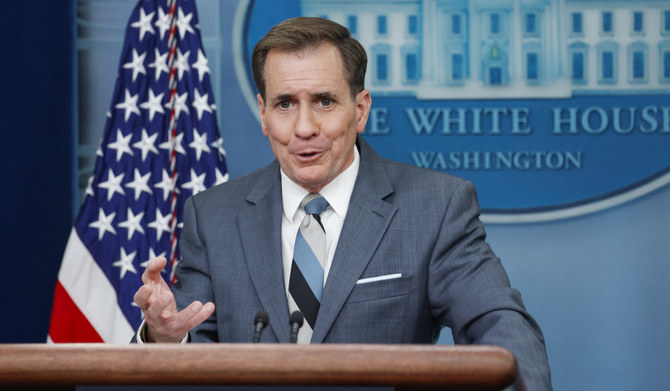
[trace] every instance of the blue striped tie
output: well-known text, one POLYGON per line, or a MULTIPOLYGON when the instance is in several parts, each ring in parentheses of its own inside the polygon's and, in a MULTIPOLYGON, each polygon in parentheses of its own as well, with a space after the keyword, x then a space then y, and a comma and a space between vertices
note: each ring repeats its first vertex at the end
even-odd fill
POLYGON ((324 282, 324 267, 327 255, 326 246, 326 234, 320 219, 320 214, 328 207, 328 203, 319 193, 309 194, 301 201, 301 206, 307 214, 301 223, 296 239, 294 253, 289 282, 289 292, 298 309, 302 312, 309 327, 302 327, 299 336, 299 341, 308 342, 315 324, 320 304, 324 282))

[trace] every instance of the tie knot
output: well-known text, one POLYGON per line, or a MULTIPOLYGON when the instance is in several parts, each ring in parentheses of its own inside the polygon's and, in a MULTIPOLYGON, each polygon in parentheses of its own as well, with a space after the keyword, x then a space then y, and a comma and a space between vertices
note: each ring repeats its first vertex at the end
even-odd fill
POLYGON ((315 194, 309 194, 302 200, 303 207, 306 213, 310 215, 319 215, 328 207, 328 203, 324 197, 317 193, 315 194))

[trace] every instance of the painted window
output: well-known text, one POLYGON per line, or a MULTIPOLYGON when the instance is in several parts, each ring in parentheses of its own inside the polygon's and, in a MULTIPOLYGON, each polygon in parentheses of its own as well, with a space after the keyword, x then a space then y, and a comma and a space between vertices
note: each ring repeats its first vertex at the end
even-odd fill
POLYGON ((445 34, 449 40, 463 40, 467 38, 468 30, 468 20, 465 12, 451 12, 446 15, 444 22, 444 30, 445 34))
POLYGON ((641 51, 634 51, 633 54, 633 79, 643 79, 645 76, 645 64, 644 53, 641 51))
POLYGON ((460 81, 464 79, 464 59, 462 54, 452 54, 451 58, 452 72, 452 80, 456 81, 460 81))
POLYGON ((532 13, 527 13, 525 19, 525 33, 528 35, 537 35, 537 27, 536 18, 537 18, 536 14, 532 13))
POLYGON ((357 27, 358 21, 357 16, 353 15, 349 15, 347 20, 348 28, 351 34, 353 35, 357 34, 357 27))
POLYGON ((585 56, 583 52, 573 52, 572 57, 572 77, 573 81, 585 81, 585 56))
POLYGON ((573 34, 580 35, 583 33, 582 17, 582 13, 572 13, 571 16, 572 25, 571 26, 571 30, 573 34))
POLYGON ((380 81, 388 81, 388 56, 385 54, 378 54, 376 57, 376 61, 377 67, 376 65, 377 79, 380 81))
POLYGON ((377 18, 377 33, 380 35, 386 35, 387 33, 387 17, 384 15, 379 15, 377 18))
POLYGON ((533 52, 531 53, 527 53, 526 60, 526 76, 529 81, 536 81, 538 78, 538 54, 533 52))
POLYGON ((461 18, 461 14, 453 14, 451 18, 452 23, 451 24, 451 31, 453 35, 458 35, 462 34, 461 18))
POLYGON ((379 43, 371 47, 369 58, 371 62, 370 67, 372 75, 372 84, 380 86, 387 86, 391 84, 392 71, 391 66, 392 68, 391 45, 384 43, 379 43))
POLYGON ((580 80, 584 78, 584 57, 583 53, 577 52, 573 53, 572 62, 572 78, 575 79, 580 80))
POLYGON ((502 71, 500 67, 491 67, 489 70, 490 85, 501 85, 502 83, 502 71))
POLYGON ((588 83, 588 70, 587 66, 588 62, 588 54, 590 49, 589 45, 579 42, 577 42, 572 44, 568 47, 572 84, 577 85, 584 85, 588 83))
POLYGON ((417 54, 411 53, 405 56, 406 80, 409 81, 418 80, 418 63, 417 54))
POLYGON ((602 42, 596 46, 597 56, 598 84, 616 84, 618 81, 618 68, 619 66, 618 43, 610 41, 602 42))
POLYGON ((628 48, 628 69, 629 82, 634 83, 644 83, 648 81, 648 51, 649 53, 648 45, 644 42, 633 42, 628 48))
POLYGON ((601 65, 601 74, 602 79, 606 80, 610 80, 614 78, 614 53, 610 51, 603 51, 601 55, 602 60, 601 65))
POLYGON ((490 32, 492 35, 496 35, 500 34, 501 27, 500 24, 500 14, 496 13, 492 13, 490 17, 490 32))
POLYGON ((602 31, 604 34, 611 35, 613 32, 613 16, 612 12, 607 11, 602 13, 602 31))
POLYGON ((633 32, 636 33, 642 33, 644 30, 644 24, 643 13, 638 11, 634 12, 633 13, 633 32))
POLYGON ((665 35, 669 35, 670 33, 670 10, 664 10, 662 14, 662 34, 665 35))
POLYGON ((409 15, 408 18, 408 34, 414 36, 418 34, 418 28, 419 30, 418 23, 418 16, 416 15, 409 15))
POLYGON ((420 45, 416 44, 407 44, 400 48, 402 61, 403 61, 402 68, 402 83, 406 85, 416 85, 421 78, 421 64, 420 45))

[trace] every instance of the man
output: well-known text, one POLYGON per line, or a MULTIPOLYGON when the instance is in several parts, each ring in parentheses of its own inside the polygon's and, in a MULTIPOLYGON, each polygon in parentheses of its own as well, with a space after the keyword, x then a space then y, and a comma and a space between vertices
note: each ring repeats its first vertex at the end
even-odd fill
POLYGON ((487 244, 474 188, 470 183, 452 176, 383 159, 361 138, 371 106, 371 98, 363 83, 367 61, 364 49, 343 26, 320 18, 294 18, 276 25, 255 47, 252 62, 263 134, 268 138, 277 161, 260 170, 197 195, 187 201, 180 244, 182 258, 177 271, 178 280, 171 292, 159 274, 166 260, 152 259, 143 276, 144 284, 134 298, 144 313, 147 325, 139 333, 146 341, 169 342, 190 341, 251 342, 253 315, 264 309, 271 320, 262 342, 289 342, 289 314, 294 310, 315 311, 297 335, 302 342, 395 343, 435 343, 442 327, 450 327, 456 343, 503 345, 516 356, 522 376, 530 390, 552 389, 542 333, 533 319, 526 313, 518 292, 511 287, 499 261, 487 244), (310 246, 323 237, 322 255, 314 255, 321 264, 319 284, 311 284, 309 272, 294 278, 304 268, 298 259, 303 234, 310 246), (304 307, 298 280, 307 288, 315 286, 311 310, 304 307), (302 210, 303 198, 323 200, 324 212, 302 210), (303 220, 318 221, 305 229, 303 220))

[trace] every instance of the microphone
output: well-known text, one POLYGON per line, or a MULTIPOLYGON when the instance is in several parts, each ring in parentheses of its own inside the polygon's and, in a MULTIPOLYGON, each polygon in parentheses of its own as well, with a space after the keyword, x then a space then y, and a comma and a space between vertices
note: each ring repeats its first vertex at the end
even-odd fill
POLYGON ((253 321, 255 326, 253 339, 253 343, 258 343, 260 340, 262 331, 266 328, 269 322, 269 318, 268 314, 264 311, 259 311, 255 316, 253 321))
POLYGON ((289 321, 291 326, 291 332, 290 343, 297 343, 298 333, 299 330, 303 324, 304 318, 300 311, 295 311, 291 313, 289 321))

